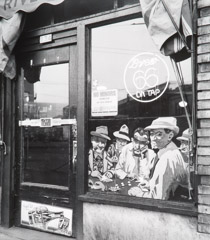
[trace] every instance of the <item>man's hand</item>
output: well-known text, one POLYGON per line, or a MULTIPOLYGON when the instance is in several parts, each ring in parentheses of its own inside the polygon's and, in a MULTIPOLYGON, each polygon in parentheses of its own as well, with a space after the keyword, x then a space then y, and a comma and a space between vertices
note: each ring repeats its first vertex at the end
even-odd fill
POLYGON ((101 173, 97 170, 95 170, 91 172, 91 176, 93 177, 97 177, 97 178, 101 179, 102 177, 101 173))
POLYGON ((127 177, 131 179, 135 179, 136 178, 136 174, 134 173, 129 173, 128 172, 127 177))

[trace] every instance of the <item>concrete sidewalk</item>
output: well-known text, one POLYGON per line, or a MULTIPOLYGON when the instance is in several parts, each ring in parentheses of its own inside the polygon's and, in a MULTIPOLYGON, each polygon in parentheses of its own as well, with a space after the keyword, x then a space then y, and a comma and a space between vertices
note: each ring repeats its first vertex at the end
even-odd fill
POLYGON ((37 231, 38 230, 31 230, 24 228, 14 227, 10 228, 6 228, 0 227, 0 240, 65 240, 70 239, 75 240, 75 238, 72 238, 59 235, 55 234, 46 233, 37 231))

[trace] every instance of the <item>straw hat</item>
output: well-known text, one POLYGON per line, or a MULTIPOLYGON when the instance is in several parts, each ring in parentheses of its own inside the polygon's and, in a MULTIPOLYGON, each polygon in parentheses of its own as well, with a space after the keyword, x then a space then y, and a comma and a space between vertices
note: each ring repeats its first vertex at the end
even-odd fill
POLYGON ((109 136, 108 135, 108 130, 107 126, 98 126, 97 128, 96 126, 96 131, 91 131, 90 134, 94 136, 96 136, 109 140, 111 140, 109 136))
POLYGON ((179 132, 179 127, 177 126, 177 122, 176 118, 172 117, 160 117, 158 118, 154 120, 153 120, 151 125, 146 127, 145 130, 163 129, 168 129, 173 131, 176 136, 179 132))
POLYGON ((127 126, 128 125, 123 124, 125 125, 122 125, 119 131, 115 131, 113 134, 115 137, 129 141, 130 141, 129 134, 129 130, 127 126))
POLYGON ((189 141, 191 137, 190 131, 189 128, 185 130, 184 130, 182 134, 182 136, 178 137, 177 136, 177 140, 182 141, 182 140, 187 141, 189 141))

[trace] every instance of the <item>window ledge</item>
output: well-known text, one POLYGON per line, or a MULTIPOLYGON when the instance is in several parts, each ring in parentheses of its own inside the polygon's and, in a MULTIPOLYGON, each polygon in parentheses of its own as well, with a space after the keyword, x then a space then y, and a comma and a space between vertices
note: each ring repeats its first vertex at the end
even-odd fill
POLYGON ((87 194, 81 195, 78 198, 80 201, 98 204, 102 204, 118 206, 133 208, 145 210, 163 212, 182 215, 196 217, 197 215, 197 209, 194 204, 195 203, 189 202, 180 202, 168 201, 158 200, 143 198, 139 198, 128 196, 130 197, 124 196, 101 193, 94 193, 88 192, 87 194))
POLYGON ((28 182, 25 182, 21 183, 21 186, 24 187, 33 187, 40 188, 51 189, 55 189, 64 191, 68 191, 69 190, 68 187, 56 185, 46 184, 36 183, 28 182))

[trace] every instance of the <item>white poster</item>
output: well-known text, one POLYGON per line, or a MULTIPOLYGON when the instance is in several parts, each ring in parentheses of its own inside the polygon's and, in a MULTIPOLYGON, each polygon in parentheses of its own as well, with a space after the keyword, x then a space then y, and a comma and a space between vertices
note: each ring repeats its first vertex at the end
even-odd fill
POLYGON ((103 90, 97 91, 99 90, 92 91, 92 96, 91 111, 91 115, 94 116, 116 116, 118 113, 118 94, 117 89, 113 89, 111 90, 103 90))
POLYGON ((72 209, 57 207, 44 204, 31 202, 27 201, 21 201, 21 224, 27 226, 38 229, 63 235, 71 236, 72 234, 72 219, 73 213, 72 209))

